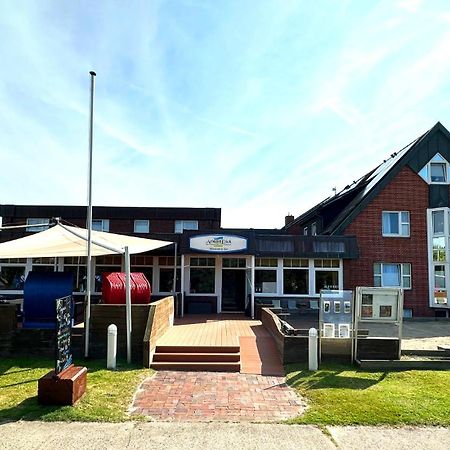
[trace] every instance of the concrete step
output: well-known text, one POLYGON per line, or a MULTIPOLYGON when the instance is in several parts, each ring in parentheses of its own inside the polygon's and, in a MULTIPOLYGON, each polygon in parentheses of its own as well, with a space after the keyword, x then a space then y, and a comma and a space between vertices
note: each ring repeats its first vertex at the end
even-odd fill
POLYGON ((164 353, 158 352, 154 354, 153 361, 156 362, 240 362, 240 353, 173 353, 164 353))
POLYGON ((158 370, 191 371, 209 371, 232 372, 240 372, 240 362, 154 362, 151 364, 151 368, 158 370))
POLYGON ((237 346, 165 346, 157 345, 155 351, 157 353, 219 353, 239 353, 241 347, 237 346))

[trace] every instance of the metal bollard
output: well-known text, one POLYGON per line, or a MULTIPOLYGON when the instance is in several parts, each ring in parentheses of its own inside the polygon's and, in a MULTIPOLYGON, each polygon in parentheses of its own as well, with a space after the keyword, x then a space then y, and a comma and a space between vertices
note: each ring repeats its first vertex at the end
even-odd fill
POLYGON ((108 326, 107 347, 107 369, 116 369, 117 342, 117 327, 114 323, 108 326))
POLYGON ((310 371, 314 371, 318 370, 318 331, 314 328, 310 328, 308 334, 309 338, 308 341, 309 347, 308 351, 309 369, 310 371))

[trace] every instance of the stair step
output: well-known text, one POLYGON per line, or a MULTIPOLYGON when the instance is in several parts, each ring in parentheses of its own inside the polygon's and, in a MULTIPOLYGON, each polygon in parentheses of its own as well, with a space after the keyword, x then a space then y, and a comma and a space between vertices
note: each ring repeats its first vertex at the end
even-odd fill
POLYGON ((180 362, 178 361, 187 362, 240 362, 240 353, 164 353, 158 352, 154 354, 153 361, 156 362, 180 362))
POLYGON ((236 372, 240 371, 240 362, 173 362, 153 362, 150 367, 157 370, 175 370, 198 371, 213 371, 236 372))
POLYGON ((157 345, 155 351, 157 353, 214 353, 212 354, 221 353, 240 353, 240 346, 165 346, 157 345))

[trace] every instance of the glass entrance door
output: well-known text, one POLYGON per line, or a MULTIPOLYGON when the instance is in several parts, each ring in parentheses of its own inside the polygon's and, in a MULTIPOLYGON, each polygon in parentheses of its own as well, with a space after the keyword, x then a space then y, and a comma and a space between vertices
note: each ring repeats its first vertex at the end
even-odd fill
POLYGON ((222 311, 227 312, 244 311, 245 307, 245 293, 246 271, 241 269, 222 269, 222 311))

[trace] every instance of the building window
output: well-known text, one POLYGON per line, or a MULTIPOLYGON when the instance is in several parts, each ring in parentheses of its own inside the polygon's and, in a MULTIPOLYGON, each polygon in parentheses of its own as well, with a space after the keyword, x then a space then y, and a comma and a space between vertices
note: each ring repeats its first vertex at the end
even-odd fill
POLYGON ((246 268, 246 262, 245 258, 223 258, 222 263, 222 267, 225 268, 246 268))
POLYGON ((30 227, 25 228, 27 232, 40 232, 48 229, 49 227, 49 219, 41 218, 27 218, 26 225, 30 227))
POLYGON ((294 295, 301 295, 309 293, 309 261, 306 259, 296 259, 292 258, 283 260, 283 294, 294 295))
POLYGON ((215 291, 215 258, 190 257, 190 293, 205 294, 213 294, 215 291))
POLYGON ((96 257, 95 262, 95 292, 102 292, 102 283, 104 275, 108 273, 115 272, 122 272, 122 255, 107 255, 105 256, 100 256, 96 257))
POLYGON ((103 232, 109 232, 109 219, 96 219, 92 220, 92 230, 103 232))
POLYGON ((374 287, 400 287, 406 289, 411 289, 411 263, 374 263, 374 287))
POLYGON ((153 256, 133 255, 130 258, 131 268, 131 272, 143 273, 150 284, 152 291, 153 289, 153 256))
POLYGON ((0 290, 22 290, 24 286, 25 278, 25 265, 20 266, 0 266, 0 290))
POLYGON ((269 294, 273 294, 277 293, 277 272, 278 260, 275 258, 255 258, 255 293, 269 294))
POLYGON ((450 210, 447 208, 441 208, 439 209, 429 210, 428 214, 429 264, 431 275, 430 298, 430 306, 448 307, 448 287, 450 283, 450 258, 449 254, 450 224, 450 210))
POLYGON ((315 293, 320 294, 321 289, 328 290, 335 290, 339 289, 339 275, 338 271, 316 270, 315 273, 315 293))
POLYGON ((283 269, 283 294, 293 295, 297 295, 308 294, 309 288, 309 274, 308 270, 294 269, 283 269))
POLYGON ((177 266, 176 281, 177 287, 181 272, 179 268, 180 266, 180 262, 178 256, 176 262, 174 256, 163 256, 158 258, 159 271, 159 275, 158 280, 159 280, 158 293, 169 293, 173 292, 174 284, 174 268, 175 262, 177 266))
POLYGON ((308 227, 304 227, 303 230, 303 235, 308 235, 308 227))
POLYGON ((315 294, 320 294, 321 289, 328 290, 335 290, 339 289, 339 278, 340 260, 336 259, 314 259, 314 284, 315 294))
POLYGON ((418 173, 427 183, 432 184, 448 184, 449 180, 449 172, 450 166, 448 162, 437 152, 433 157, 418 173))
POLYGON ((446 172, 446 164, 444 163, 430 163, 430 179, 431 183, 446 183, 447 179, 446 172))
POLYGON ((316 236, 317 234, 317 225, 315 221, 311 226, 311 235, 316 236))
POLYGON ((40 258, 33 258, 32 261, 32 271, 35 272, 53 272, 57 271, 57 262, 56 258, 52 257, 44 257, 40 258))
POLYGON ((150 227, 150 225, 149 220, 135 220, 134 223, 134 233, 149 233, 150 227))
POLYGON ((396 236, 409 237, 410 233, 410 216, 408 211, 397 211, 393 212, 389 211, 382 211, 382 232, 383 236, 390 236, 392 237, 396 236))
POLYGON ((176 220, 175 223, 175 233, 182 233, 184 229, 185 230, 198 230, 198 221, 194 220, 176 220))
POLYGON ((87 272, 86 265, 86 257, 64 257, 64 272, 72 273, 73 285, 73 292, 84 292, 86 289, 87 272))

